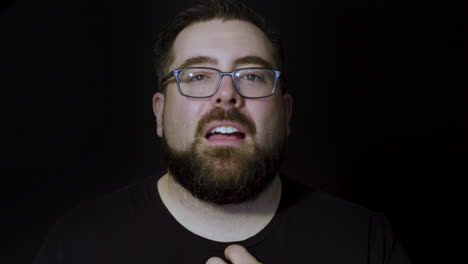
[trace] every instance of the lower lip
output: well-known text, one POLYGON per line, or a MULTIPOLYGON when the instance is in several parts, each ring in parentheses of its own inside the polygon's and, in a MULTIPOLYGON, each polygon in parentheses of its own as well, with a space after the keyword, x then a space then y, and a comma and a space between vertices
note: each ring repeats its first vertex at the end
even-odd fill
POLYGON ((236 146, 242 144, 245 140, 245 138, 237 137, 239 136, 234 136, 217 134, 209 137, 207 140, 210 144, 216 145, 231 146, 236 146))

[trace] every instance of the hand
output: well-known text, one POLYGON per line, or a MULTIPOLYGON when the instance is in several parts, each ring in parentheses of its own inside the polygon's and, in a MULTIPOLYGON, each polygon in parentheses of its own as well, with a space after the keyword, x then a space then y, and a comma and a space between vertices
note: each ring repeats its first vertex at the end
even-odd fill
MULTIPOLYGON (((229 245, 224 252, 226 259, 227 259, 233 264, 263 264, 258 261, 243 247, 239 245, 229 245)), ((218 257, 212 257, 205 263, 208 264, 226 264, 226 262, 220 258, 218 257)))

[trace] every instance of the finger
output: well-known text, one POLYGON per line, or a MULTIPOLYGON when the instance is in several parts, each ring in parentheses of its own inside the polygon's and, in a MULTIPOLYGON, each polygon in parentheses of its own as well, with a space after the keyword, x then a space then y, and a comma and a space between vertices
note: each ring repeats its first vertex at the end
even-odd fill
POLYGON ((225 253, 226 258, 229 260, 234 264, 262 264, 256 260, 243 246, 237 245, 230 245, 232 246, 227 247, 224 253, 225 253))
POLYGON ((222 258, 216 257, 212 257, 205 263, 208 264, 226 264, 226 262, 221 259, 222 258))

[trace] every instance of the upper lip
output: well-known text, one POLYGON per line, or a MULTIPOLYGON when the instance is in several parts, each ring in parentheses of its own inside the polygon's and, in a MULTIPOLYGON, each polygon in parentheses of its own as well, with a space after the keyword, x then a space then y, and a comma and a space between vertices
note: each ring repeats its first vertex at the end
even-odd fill
POLYGON ((239 130, 240 133, 246 134, 246 129, 240 124, 234 121, 213 121, 215 122, 210 122, 206 127, 204 135, 206 136, 204 137, 208 136, 211 131, 215 128, 221 126, 230 126, 234 127, 239 130))

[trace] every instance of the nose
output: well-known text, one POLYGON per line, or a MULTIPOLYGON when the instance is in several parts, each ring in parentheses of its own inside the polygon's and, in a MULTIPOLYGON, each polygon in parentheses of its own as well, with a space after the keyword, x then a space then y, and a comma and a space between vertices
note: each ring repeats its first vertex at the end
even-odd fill
POLYGON ((221 81, 220 86, 216 93, 211 97, 211 103, 216 107, 221 107, 225 109, 232 108, 232 107, 236 108, 240 108, 243 103, 243 97, 239 94, 234 85, 233 81, 232 76, 228 75, 223 75, 221 81))

